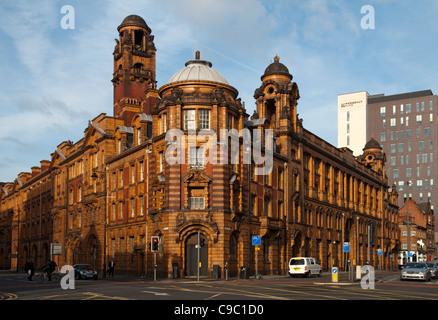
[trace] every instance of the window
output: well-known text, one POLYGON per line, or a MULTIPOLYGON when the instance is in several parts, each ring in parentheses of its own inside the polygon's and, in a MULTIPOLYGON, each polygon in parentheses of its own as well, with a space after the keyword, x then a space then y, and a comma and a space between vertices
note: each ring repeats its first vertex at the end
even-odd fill
POLYGON ((120 215, 119 219, 123 219, 123 202, 121 201, 119 202, 120 210, 120 215))
POLYGON ((396 144, 391 144, 390 147, 390 152, 392 153, 396 153, 396 144))
POLYGON ((431 99, 429 102, 429 110, 432 111, 433 109, 433 102, 431 99))
POLYGON ((194 130, 196 129, 195 110, 191 109, 192 110, 184 110, 184 130, 194 130))
POLYGON ((123 169, 120 169, 119 174, 120 183, 120 187, 123 187, 123 169))
POLYGON ((380 114, 381 116, 385 116, 386 114, 386 107, 382 106, 384 107, 380 107, 380 114))
POLYGON ((433 121, 433 115, 431 112, 430 117, 430 123, 434 122, 433 121))
POLYGON ((347 115, 347 121, 350 121, 350 113, 348 110, 347 115))
POLYGON ((144 212, 144 199, 143 195, 140 195, 139 200, 139 206, 140 210, 139 215, 142 216, 143 216, 144 212))
POLYGON ((396 118, 391 118, 390 121, 390 125, 391 127, 395 127, 396 125, 396 118))
POLYGON ((410 104, 406 104, 405 108, 406 106, 406 113, 411 113, 411 104, 409 103, 410 104))
POLYGON ((427 153, 423 153, 422 156, 422 163, 427 163, 428 159, 428 154, 427 153))
POLYGON ((82 190, 81 186, 78 186, 78 191, 77 202, 81 202, 82 200, 82 190))
POLYGON ((134 218, 135 216, 135 198, 131 198, 131 218, 134 218))
POLYGON ((161 124, 162 132, 160 133, 164 133, 167 132, 167 114, 163 114, 161 117, 161 124))
POLYGON ((400 106, 400 113, 403 114, 404 110, 404 106, 402 103, 400 106))
POLYGON ((160 151, 158 154, 158 172, 163 172, 164 168, 164 156, 163 151, 160 151))
POLYGON ((381 134, 380 138, 381 142, 385 142, 386 140, 386 132, 381 132, 381 134))
POLYGON ((406 168, 406 177, 409 178, 412 176, 412 169, 410 168, 406 168))
POLYGON ((130 167, 131 175, 131 184, 134 184, 135 182, 135 165, 131 165, 130 167))
POLYGON ((406 139, 410 139, 412 136, 411 129, 407 129, 406 132, 406 139))
POLYGON ((419 151, 424 151, 425 147, 425 145, 424 141, 419 141, 419 151))
POLYGON ((396 114, 396 105, 393 105, 393 114, 396 114))
POLYGON ((399 143, 398 146, 398 152, 404 152, 404 143, 399 143))
POLYGON ((424 133, 425 137, 430 137, 430 127, 425 127, 424 129, 424 133))
POLYGON ((140 181, 144 181, 144 164, 142 160, 139 164, 140 170, 140 181))
POLYGON ((116 182, 116 172, 114 172, 112 173, 113 185, 113 190, 115 190, 117 185, 116 182))
POLYGON ((407 237, 407 230, 402 230, 402 237, 407 237))
POLYGON ((430 150, 433 150, 433 140, 430 140, 429 146, 430 144, 430 150))
POLYGON ((116 204, 114 203, 112 203, 112 211, 111 220, 114 221, 116 220, 116 204))
POLYGON ((419 106, 419 102, 416 102, 416 111, 419 112, 420 110, 419 106))
POLYGON ((347 136, 347 146, 351 145, 350 144, 350 136, 347 136))
POLYGON ((384 130, 385 128, 386 130, 386 119, 383 119, 382 122, 383 126, 382 124, 384 130))
POLYGON ((199 110, 199 128, 202 129, 210 129, 210 110, 201 110, 203 109, 199 110))
POLYGON ((398 189, 399 191, 403 191, 404 189, 404 182, 403 181, 399 181, 398 185, 399 185, 398 189))
POLYGON ((422 115, 420 114, 421 115, 417 115, 416 118, 416 122, 417 124, 421 124, 422 122, 422 115))
POLYGON ((196 148, 198 147, 190 147, 190 157, 189 161, 190 165, 190 168, 202 168, 204 165, 204 154, 203 149, 202 147, 196 148))
POLYGON ((399 169, 393 169, 393 177, 394 179, 398 179, 399 177, 399 169))
POLYGON ((396 156, 391 156, 390 161, 390 165, 392 166, 396 166, 396 156))
POLYGON ((421 103, 421 111, 424 111, 425 109, 425 104, 423 100, 421 103))
POLYGON ((203 210, 205 207, 205 202, 204 197, 191 197, 190 200, 190 209, 197 210, 203 210))
POLYGON ((142 141, 141 140, 141 128, 138 128, 137 131, 137 145, 141 145, 142 141))

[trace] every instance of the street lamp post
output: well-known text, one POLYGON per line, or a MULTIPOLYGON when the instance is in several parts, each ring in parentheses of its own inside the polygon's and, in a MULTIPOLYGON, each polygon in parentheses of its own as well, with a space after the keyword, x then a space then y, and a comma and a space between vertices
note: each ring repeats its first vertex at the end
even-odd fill
POLYGON ((107 215, 107 184, 106 171, 102 172, 95 170, 93 170, 93 175, 92 173, 91 177, 94 181, 98 179, 98 175, 95 173, 97 173, 101 174, 104 178, 104 189, 103 194, 105 198, 104 205, 105 206, 104 211, 104 231, 103 258, 103 278, 106 278, 106 243, 107 215))

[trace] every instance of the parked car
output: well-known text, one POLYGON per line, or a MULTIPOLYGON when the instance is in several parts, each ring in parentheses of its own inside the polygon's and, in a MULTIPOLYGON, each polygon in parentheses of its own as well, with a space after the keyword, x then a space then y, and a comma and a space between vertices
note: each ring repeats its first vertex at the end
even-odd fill
POLYGON ((409 262, 402 268, 400 276, 400 280, 405 280, 410 279, 419 280, 430 281, 431 279, 431 272, 429 268, 426 263, 427 262, 409 262))
POLYGON ((98 278, 98 273, 94 268, 87 264, 76 264, 73 266, 75 274, 75 279, 79 280, 82 279, 92 279, 97 280, 98 278))
POLYGON ((310 277, 312 275, 322 276, 322 270, 320 265, 316 259, 309 257, 292 257, 289 262, 289 274, 291 277, 299 275, 306 277, 310 277))
POLYGON ((427 261, 426 263, 429 268, 431 272, 431 276, 432 278, 437 279, 438 273, 438 263, 434 261, 427 261))

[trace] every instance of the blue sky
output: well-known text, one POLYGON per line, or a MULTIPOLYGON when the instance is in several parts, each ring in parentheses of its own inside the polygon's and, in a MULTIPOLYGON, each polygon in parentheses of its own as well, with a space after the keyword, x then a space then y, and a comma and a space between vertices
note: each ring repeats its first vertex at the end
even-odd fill
POLYGON ((337 94, 366 90, 371 94, 385 93, 386 95, 428 89, 438 93, 437 35, 438 31, 438 0, 386 0, 375 1, 345 0, 281 0, 277 1, 241 0, 130 0, 124 1, 112 0, 24 1, 1 1, 0 13, 0 181, 13 181, 20 172, 29 172, 32 166, 39 166, 40 160, 50 159, 58 144, 65 140, 77 141, 82 138, 89 121, 102 112, 112 116, 113 89, 112 84, 114 39, 118 37, 117 27, 127 15, 136 14, 142 16, 152 30, 157 48, 157 78, 159 87, 163 85, 193 57, 196 50, 201 50, 201 58, 211 61, 213 65, 238 91, 250 116, 255 109, 254 90, 261 85, 260 77, 275 55, 288 67, 300 89, 298 112, 306 128, 332 144, 337 145, 337 94), (72 5, 75 11, 75 30, 61 29, 61 8, 65 5, 72 5), (361 8, 365 5, 372 5, 375 11, 375 30, 361 29, 361 8))

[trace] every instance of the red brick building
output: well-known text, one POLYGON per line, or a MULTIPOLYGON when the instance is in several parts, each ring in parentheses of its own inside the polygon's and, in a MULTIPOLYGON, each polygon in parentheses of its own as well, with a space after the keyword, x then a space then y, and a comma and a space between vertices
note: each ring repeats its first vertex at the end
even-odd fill
POLYGON ((425 203, 417 204, 414 200, 410 200, 399 210, 399 226, 400 234, 401 250, 398 255, 399 265, 403 265, 408 261, 434 261, 436 256, 435 245, 435 221, 433 212, 430 203, 425 203), (408 252, 413 256, 408 258, 408 252))
POLYGON ((350 242, 350 258, 360 265, 368 261, 377 265, 377 249, 383 250, 383 267, 394 265, 399 246, 399 233, 397 227, 397 190, 389 188, 385 170, 386 156, 374 139, 365 146, 363 155, 357 158, 346 148, 338 149, 305 129, 297 113, 299 89, 287 67, 280 63, 278 56, 266 69, 254 94, 257 108, 252 117, 248 115, 236 89, 198 53, 165 84, 158 89, 155 77, 155 45, 151 30, 142 18, 134 15, 126 18, 118 28, 119 35, 114 52, 114 115, 101 114, 90 121, 80 142, 62 142, 52 154, 50 161, 44 161, 30 173, 21 173, 14 182, 3 184, 0 198, 0 268, 12 269, 21 268, 29 258, 40 267, 50 255, 50 243, 62 244, 63 252, 54 259, 59 264, 90 263, 102 271, 110 258, 116 261, 116 271, 141 275, 153 273, 154 256, 149 249, 150 236, 159 236, 160 244, 156 257, 159 276, 193 276, 197 274, 197 253, 198 235, 204 245, 200 248, 201 276, 208 276, 214 268, 228 268, 230 276, 237 275, 241 265, 264 274, 283 274, 287 272, 288 260, 293 256, 314 256, 326 270, 332 262, 342 267, 346 258, 342 251, 342 243, 350 242), (256 251, 251 241, 254 234, 262 237, 261 251, 256 251), (179 153, 184 162, 169 161, 179 153), (209 131, 208 142, 203 135, 209 131), (260 132, 260 141, 254 140, 260 132), (215 163, 214 159, 226 159, 215 163))

